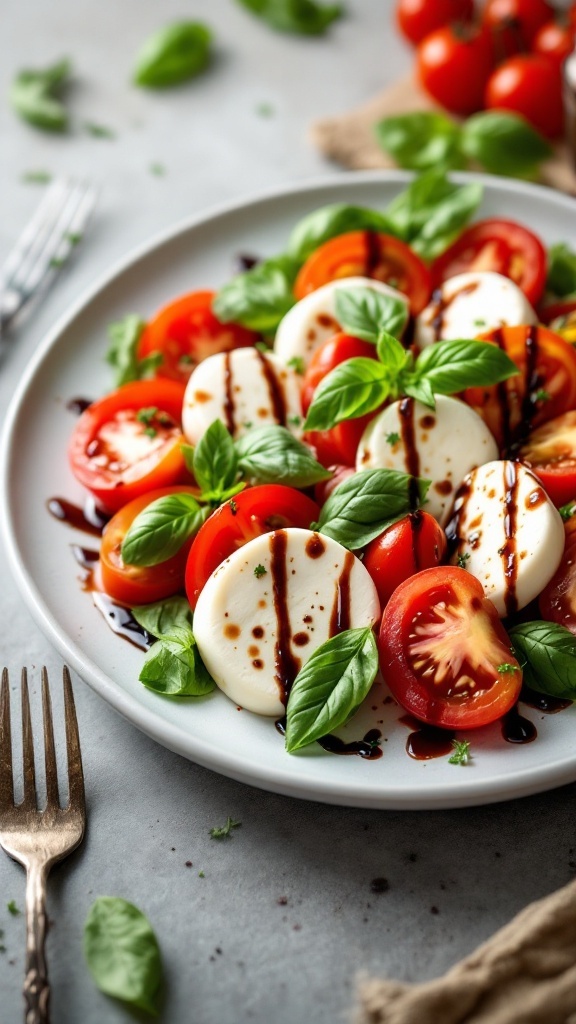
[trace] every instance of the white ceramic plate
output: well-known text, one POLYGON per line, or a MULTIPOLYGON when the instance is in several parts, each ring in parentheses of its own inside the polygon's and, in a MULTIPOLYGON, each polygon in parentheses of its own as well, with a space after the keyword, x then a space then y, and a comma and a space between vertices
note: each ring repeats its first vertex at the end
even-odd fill
MULTIPOLYGON (((46 338, 14 397, 4 435, 1 521, 13 571, 26 602, 42 629, 64 658, 106 700, 136 726, 167 747, 203 765, 241 781, 284 794, 345 805, 408 809, 464 806, 502 800, 541 791, 576 779, 576 708, 548 717, 528 708, 522 713, 537 724, 538 738, 532 743, 515 747, 503 741, 498 724, 472 734, 473 761, 465 768, 449 765, 447 757, 419 762, 406 755, 407 728, 397 722, 399 711, 379 695, 369 700, 364 720, 351 723, 346 733, 352 740, 379 721, 384 737, 382 758, 372 761, 331 755, 316 746, 297 756, 287 756, 272 721, 239 710, 219 691, 201 701, 171 701, 146 690, 137 680, 143 655, 129 643, 113 635, 79 582, 79 571, 69 547, 74 543, 95 547, 94 540, 54 520, 45 508, 51 496, 62 496, 81 503, 82 493, 67 467, 66 446, 75 421, 65 404, 75 396, 98 397, 113 385, 104 357, 107 324, 132 310, 146 317, 171 298, 194 288, 218 286, 230 276, 234 256, 240 252, 268 255, 281 251, 294 224, 303 215, 326 203, 347 202, 383 208, 405 184, 409 175, 393 172, 345 175, 271 194, 191 220, 128 257, 75 307, 46 338)), ((504 216, 528 224, 548 243, 573 238, 576 233, 576 202, 543 188, 481 176, 470 176, 486 185, 481 216, 504 216)))

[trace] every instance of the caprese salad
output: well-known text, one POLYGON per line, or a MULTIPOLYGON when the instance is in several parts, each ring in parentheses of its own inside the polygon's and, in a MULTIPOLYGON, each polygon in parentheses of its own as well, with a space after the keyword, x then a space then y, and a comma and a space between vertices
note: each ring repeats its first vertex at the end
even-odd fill
POLYGON ((528 226, 495 219, 468 224, 482 196, 478 185, 454 186, 439 172, 426 172, 384 212, 340 204, 314 211, 295 228, 284 254, 255 264, 216 292, 197 290, 170 303, 146 323, 131 315, 112 327, 108 359, 116 372, 118 387, 83 410, 72 433, 68 455, 75 476, 107 515, 93 585, 128 610, 155 641, 144 658, 140 678, 147 687, 170 696, 204 696, 217 686, 238 706, 281 721, 289 753, 325 737, 348 720, 369 693, 379 669, 395 700, 420 722, 445 729, 472 729, 494 721, 512 710, 524 684, 557 698, 576 700, 576 350, 570 342, 570 314, 576 307, 576 256, 566 288, 570 251, 561 246, 564 291, 554 289, 553 259, 528 226))

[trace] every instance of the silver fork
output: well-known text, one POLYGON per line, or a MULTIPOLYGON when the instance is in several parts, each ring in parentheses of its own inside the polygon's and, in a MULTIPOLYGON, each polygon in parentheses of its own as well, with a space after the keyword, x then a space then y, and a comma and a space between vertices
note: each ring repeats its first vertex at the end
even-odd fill
POLYGON ((35 777, 34 750, 26 668, 22 670, 21 685, 23 775, 23 801, 15 806, 10 717, 10 697, 8 671, 3 669, 0 697, 0 845, 6 853, 25 867, 27 873, 26 902, 27 935, 24 991, 25 1007, 25 1024, 49 1024, 49 1004, 50 994, 45 948, 48 925, 45 900, 47 876, 53 865, 73 851, 82 842, 85 826, 85 805, 83 773, 77 721, 69 671, 65 665, 63 672, 69 799, 66 808, 60 808, 50 693, 46 668, 42 668, 42 693, 46 786, 46 806, 39 811, 35 777))
POLYGON ((81 238, 94 207, 96 199, 96 191, 88 183, 60 178, 55 180, 49 187, 35 213, 10 253, 0 273, 0 335, 10 327, 19 313, 38 295, 45 291, 58 269, 62 267, 81 238))

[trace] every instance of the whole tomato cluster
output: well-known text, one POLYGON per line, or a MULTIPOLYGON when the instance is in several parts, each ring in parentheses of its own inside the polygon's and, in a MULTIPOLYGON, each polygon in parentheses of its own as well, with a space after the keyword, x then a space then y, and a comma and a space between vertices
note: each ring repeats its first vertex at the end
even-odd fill
POLYGON ((432 98, 454 114, 467 116, 481 109, 506 109, 525 117, 538 131, 550 138, 562 135, 564 123, 561 73, 562 63, 574 48, 576 35, 576 3, 560 14, 545 0, 487 0, 481 11, 475 9, 473 0, 398 0, 396 12, 398 24, 403 35, 417 47, 417 71, 420 82, 432 98))

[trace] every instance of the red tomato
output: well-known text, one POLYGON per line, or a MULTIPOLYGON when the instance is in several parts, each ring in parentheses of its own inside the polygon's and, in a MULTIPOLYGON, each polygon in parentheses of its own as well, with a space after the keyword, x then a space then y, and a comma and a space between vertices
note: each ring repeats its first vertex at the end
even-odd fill
POLYGON ((492 49, 490 36, 486 31, 472 26, 468 28, 446 26, 433 32, 424 39, 417 51, 417 74, 424 89, 440 104, 451 112, 464 116, 471 114, 483 106, 484 91, 492 69, 492 49))
POLYGON ((363 276, 384 282, 396 288, 408 296, 411 314, 417 315, 427 304, 431 289, 429 271, 420 258, 403 242, 392 236, 372 231, 353 231, 338 236, 324 243, 311 254, 300 269, 294 285, 295 298, 299 300, 332 280, 355 276, 363 276))
POLYGON ((103 589, 113 600, 130 607, 162 600, 183 589, 187 557, 192 543, 192 538, 186 542, 178 553, 166 561, 150 567, 140 567, 124 564, 121 554, 121 545, 134 519, 144 508, 157 499, 178 492, 185 492, 197 498, 200 491, 196 488, 177 486, 153 490, 130 502, 117 512, 108 523, 103 532, 99 565, 100 580, 103 589))
POLYGON ((523 675, 494 605, 485 597, 481 583, 464 569, 442 566, 425 570, 407 580, 396 589, 384 610, 379 637, 380 665, 385 680, 398 702, 417 718, 429 724, 450 729, 475 728, 496 720, 506 713, 518 699, 523 675), (504 664, 516 670, 497 671, 504 664))
POLYGON ((184 386, 169 380, 149 380, 128 383, 90 406, 78 419, 69 444, 69 458, 72 470, 79 482, 93 494, 98 504, 107 511, 115 512, 128 502, 152 489, 184 482, 188 477, 180 445, 185 441, 180 425, 184 386))
POLYGON ((562 562, 554 575, 542 592, 539 599, 539 609, 544 620, 558 623, 576 635, 576 515, 572 515, 565 524, 565 548, 562 562))
POLYGON ((186 567, 186 594, 193 609, 206 582, 218 565, 249 541, 268 532, 289 527, 308 529, 311 523, 318 520, 320 513, 319 506, 310 498, 293 488, 282 485, 272 484, 252 487, 238 494, 215 511, 203 525, 194 539, 186 567))
POLYGON ((326 468, 330 469, 333 475, 329 479, 321 481, 315 485, 314 492, 314 498, 321 507, 326 502, 336 488, 347 479, 356 471, 350 466, 342 464, 334 464, 326 468))
POLYGON ((396 11, 397 22, 401 32, 410 43, 417 44, 433 31, 451 22, 458 21, 470 22, 474 15, 474 0, 398 0, 396 11))
POLYGON ((447 544, 446 537, 441 527, 429 513, 419 510, 413 512, 390 527, 368 545, 364 554, 363 561, 375 584, 380 598, 381 606, 385 607, 392 594, 400 584, 422 570, 437 567, 441 562, 446 552, 447 544))
POLYGON ((559 507, 569 502, 576 493, 576 411, 571 411, 545 423, 530 434, 527 440, 520 449, 518 455, 519 460, 529 467, 540 480, 554 504, 559 507))
POLYGON ((556 21, 549 21, 539 29, 532 43, 532 51, 536 53, 551 59, 560 66, 573 50, 575 39, 575 29, 573 25, 556 21))
POLYGON ((171 302, 160 310, 146 326, 139 341, 138 355, 140 359, 158 352, 162 354, 162 361, 156 371, 156 376, 186 382, 195 366, 204 359, 216 353, 254 345, 260 336, 242 326, 232 323, 221 323, 212 312, 212 304, 216 293, 212 291, 197 291, 185 295, 171 302))
POLYGON ((494 386, 469 388, 461 396, 486 422, 504 453, 514 452, 532 429, 576 407, 576 349, 546 327, 515 326, 499 328, 480 337, 503 348, 519 368, 520 374, 494 386))
POLYGON ((483 11, 483 24, 493 33, 495 57, 499 61, 516 53, 523 52, 529 48, 539 29, 554 17, 554 9, 544 0, 488 0, 483 11))
POLYGON ((534 54, 514 56, 499 66, 490 77, 486 86, 484 104, 487 109, 501 109, 510 110, 522 116, 534 126, 537 131, 550 138, 556 138, 564 133, 564 114, 561 75, 559 66, 545 57, 534 54))
POLYGON ((492 271, 508 277, 520 287, 533 305, 538 301, 544 289, 547 267, 547 253, 539 238, 525 227, 514 222, 497 218, 480 221, 472 225, 439 257, 435 260, 431 268, 433 287, 437 287, 449 278, 468 271, 492 271))

